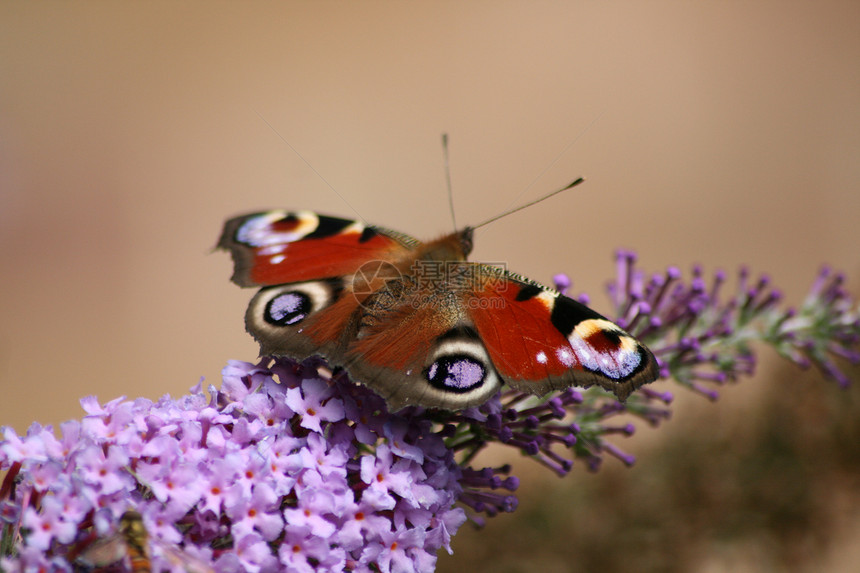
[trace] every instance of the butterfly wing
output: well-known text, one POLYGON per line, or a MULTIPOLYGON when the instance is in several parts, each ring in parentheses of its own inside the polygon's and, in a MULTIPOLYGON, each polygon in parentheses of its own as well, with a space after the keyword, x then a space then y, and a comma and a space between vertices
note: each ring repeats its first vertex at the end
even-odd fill
POLYGON ((583 304, 521 276, 488 265, 461 263, 471 267, 469 274, 474 276, 465 301, 469 316, 486 347, 495 368, 506 383, 519 390, 539 394, 572 386, 588 387, 596 384, 613 393, 622 401, 641 385, 654 381, 660 375, 656 359, 646 347, 618 326, 583 304))
POLYGON ((379 227, 369 226, 359 221, 330 217, 307 211, 286 212, 280 209, 235 217, 225 223, 218 247, 231 251, 235 266, 232 280, 241 286, 265 286, 352 275, 367 261, 388 261, 402 258, 403 254, 418 247, 420 242, 407 235, 379 227))
POLYGON ((315 355, 323 355, 336 363, 341 356, 345 331, 361 298, 383 283, 386 277, 401 273, 387 261, 402 261, 420 244, 415 238, 383 228, 367 226, 363 222, 320 215, 309 211, 291 212, 276 210, 235 217, 226 222, 217 247, 231 251, 234 262, 233 281, 242 286, 264 286, 253 298, 246 313, 246 328, 261 345, 261 355, 286 355, 300 360, 315 355))
POLYGON ((342 354, 343 342, 360 300, 354 296, 346 278, 336 278, 300 282, 261 288, 252 299, 246 312, 246 328, 261 346, 260 355, 287 356, 300 360, 316 355, 324 356, 337 365, 342 354))

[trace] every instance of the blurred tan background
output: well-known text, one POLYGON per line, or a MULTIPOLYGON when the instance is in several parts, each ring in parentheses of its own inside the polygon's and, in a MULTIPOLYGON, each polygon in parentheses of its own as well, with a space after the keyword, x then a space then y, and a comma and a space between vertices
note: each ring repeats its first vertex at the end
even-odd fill
MULTIPOLYGON (((425 239, 450 230, 439 134, 448 131, 457 221, 472 224, 584 175, 587 185, 480 230, 473 258, 507 262, 509 268, 546 283, 559 270, 572 274, 575 292, 589 292, 598 310, 607 308, 601 289, 613 271, 612 252, 619 247, 635 248, 649 271, 696 263, 733 270, 740 262, 769 274, 797 304, 823 261, 846 271, 855 293, 860 273, 860 4, 854 2, 773 2, 658 2, 295 2, 1 3, 0 33, 0 423, 22 431, 34 420, 47 424, 81 416, 78 398, 95 393, 100 398, 181 395, 202 376, 216 384, 226 359, 254 359, 257 347, 243 331, 242 318, 250 294, 229 283, 231 264, 226 253, 210 254, 225 217, 263 207, 307 208, 342 216, 354 215, 425 239)), ((719 425, 752 417, 751 396, 766 404, 766 382, 731 388, 717 406, 682 398, 673 432, 700 418, 719 425)), ((822 381, 797 382, 791 369, 779 384, 833 390, 822 381)), ((560 558, 542 570, 573 570, 574 559, 560 558)), ((652 439, 638 436, 624 446, 633 450, 652 439)), ((454 550, 473 555, 466 540, 454 550)), ((484 532, 474 542, 484 545, 493 537, 484 532)))

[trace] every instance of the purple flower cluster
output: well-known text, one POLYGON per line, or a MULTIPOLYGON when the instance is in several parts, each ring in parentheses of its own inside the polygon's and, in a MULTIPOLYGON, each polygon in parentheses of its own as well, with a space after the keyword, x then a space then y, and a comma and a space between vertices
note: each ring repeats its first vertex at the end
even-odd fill
MULTIPOLYGON (((368 390, 341 380, 325 380, 311 363, 303 366, 284 360, 269 368, 233 361, 225 369, 221 391, 210 388, 208 397, 197 388, 181 399, 114 401, 101 407, 92 397, 81 401, 87 413, 83 420, 63 423, 59 440, 50 429, 35 425, 21 438, 7 427, 0 448, 0 468, 9 470, 0 492, 6 537, 22 534, 14 555, 0 563, 4 570, 71 570, 93 539, 111 536, 121 515, 131 507, 140 512, 149 536, 170 547, 181 547, 181 555, 198 569, 221 571, 432 571, 439 547, 449 548, 450 539, 466 518, 463 510, 455 507, 462 473, 441 436, 422 418, 387 414, 383 401, 368 390)), ((176 553, 153 543, 153 566, 158 570, 173 568, 176 553)))
MULTIPOLYGON (((571 389, 543 398, 507 389, 479 407, 453 412, 407 408, 393 415, 372 391, 328 370, 319 359, 300 364, 281 358, 256 365, 232 361, 224 370, 222 389, 209 388, 208 395, 198 387, 181 399, 114 401, 101 407, 92 397, 82 400, 86 417, 61 425, 61 437, 35 424, 22 438, 7 428, 0 443, 0 469, 7 472, 0 488, 0 566, 5 570, 71 570, 87 558, 90 547, 115 534, 120 516, 130 508, 139 512, 149 536, 154 569, 206 571, 433 571, 438 548, 450 549, 450 538, 468 518, 479 525, 488 517, 516 509, 518 480, 506 466, 488 468, 475 465, 477 456, 492 442, 512 447, 558 474, 570 473, 576 459, 596 471, 607 454, 629 465, 635 460, 612 442, 634 433, 631 415, 655 426, 669 416, 672 394, 645 386, 621 404, 601 388, 571 389)), ((842 288, 843 277, 823 270, 800 309, 780 309, 780 294, 765 277, 754 280, 742 269, 733 295, 724 295, 726 276, 718 272, 708 281, 698 267, 685 282, 677 268, 646 278, 629 252, 618 254, 618 275, 608 288, 618 323, 648 344, 658 358, 663 376, 712 399, 716 387, 753 371, 755 342, 768 344, 801 366, 813 365, 844 386, 848 380, 838 367, 838 360, 860 361, 860 312, 842 288)), ((561 274, 555 280, 560 291, 569 288, 569 280, 561 274)))
POLYGON ((860 363, 860 308, 843 289, 844 277, 825 268, 821 270, 803 304, 797 310, 780 306, 783 297, 765 274, 754 280, 746 268, 741 268, 733 296, 724 296, 726 274, 718 270, 710 280, 705 278, 701 266, 694 267, 691 280, 683 283, 680 271, 673 267, 646 280, 644 273, 635 268, 635 254, 621 250, 617 256, 617 278, 608 288, 615 307, 618 323, 648 343, 660 360, 663 375, 711 398, 718 397, 712 387, 752 373, 755 365, 752 343, 761 342, 768 344, 801 367, 816 365, 825 376, 845 386, 850 383, 834 359, 860 363))

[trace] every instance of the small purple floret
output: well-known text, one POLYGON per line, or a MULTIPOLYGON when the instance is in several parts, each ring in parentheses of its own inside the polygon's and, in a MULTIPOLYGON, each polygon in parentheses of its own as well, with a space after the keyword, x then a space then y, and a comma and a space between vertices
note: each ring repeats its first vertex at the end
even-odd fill
POLYGON ((572 283, 568 275, 563 273, 560 273, 553 276, 553 283, 556 290, 562 294, 566 294, 568 289, 571 287, 572 283))

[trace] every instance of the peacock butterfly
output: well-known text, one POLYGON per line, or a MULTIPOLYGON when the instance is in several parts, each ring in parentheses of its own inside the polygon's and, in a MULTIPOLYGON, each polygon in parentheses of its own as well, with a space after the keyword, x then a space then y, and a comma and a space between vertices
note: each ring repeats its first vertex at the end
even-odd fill
POLYGON ((232 280, 242 287, 262 287, 251 300, 245 316, 247 330, 261 345, 261 355, 287 356, 300 360, 319 354, 383 396, 393 411, 411 405, 455 410, 484 403, 506 383, 515 389, 540 395, 572 386, 588 387, 597 384, 623 400, 637 388, 658 378, 658 366, 652 353, 628 333, 587 306, 527 278, 492 265, 465 261, 472 250, 473 226, 425 243, 399 232, 350 220, 301 211, 274 210, 238 216, 227 221, 217 247, 231 251, 235 266, 232 280))

